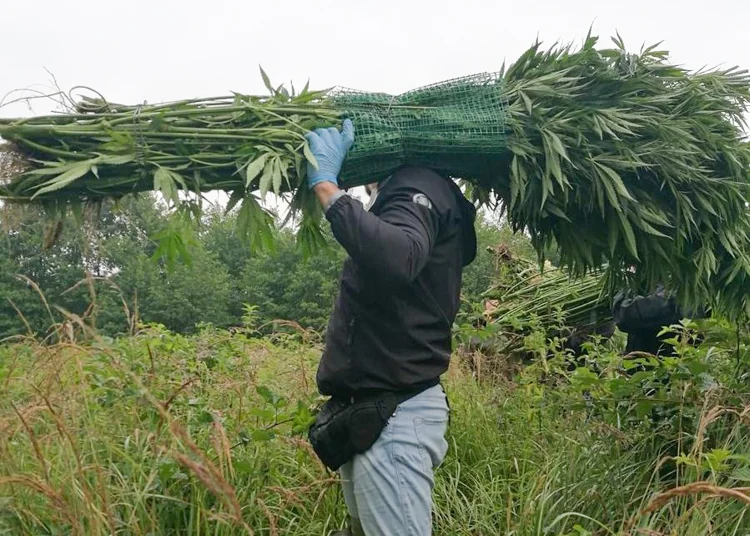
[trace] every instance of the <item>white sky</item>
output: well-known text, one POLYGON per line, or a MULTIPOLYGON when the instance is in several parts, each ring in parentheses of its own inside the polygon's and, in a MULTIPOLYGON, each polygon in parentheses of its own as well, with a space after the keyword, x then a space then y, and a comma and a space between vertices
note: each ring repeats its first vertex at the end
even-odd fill
MULTIPOLYGON (((310 78, 313 89, 339 85, 372 91, 399 92, 452 77, 498 69, 504 60, 511 62, 539 36, 547 44, 559 39, 579 42, 593 22, 595 32, 608 39, 617 29, 632 49, 661 40, 677 62, 696 68, 706 65, 739 65, 750 69, 750 0, 667 0, 633 1, 585 0, 506 2, 483 0, 316 0, 259 1, 200 0, 2 0, 0 18, 0 97, 16 88, 52 89, 45 68, 54 73, 63 90, 79 84, 94 87, 112 101, 132 103, 224 94, 231 90, 246 93, 264 93, 257 66, 261 63, 276 84, 293 80, 299 88, 310 78)), ((0 108, 0 116, 29 115, 26 104, 0 108)), ((50 104, 35 103, 33 112, 49 112, 50 104)))

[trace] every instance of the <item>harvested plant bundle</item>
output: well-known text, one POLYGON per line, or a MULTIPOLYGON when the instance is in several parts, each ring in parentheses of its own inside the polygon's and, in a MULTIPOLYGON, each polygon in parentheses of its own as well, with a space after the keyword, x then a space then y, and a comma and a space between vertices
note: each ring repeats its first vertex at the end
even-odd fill
POLYGON ((268 218, 258 202, 268 191, 292 196, 292 207, 303 211, 302 237, 307 242, 316 239, 320 211, 303 184, 307 151, 303 135, 313 126, 338 125, 343 117, 352 117, 358 134, 341 176, 350 187, 383 178, 403 164, 426 165, 467 182, 474 199, 506 209, 510 224, 529 233, 539 252, 554 241, 560 249, 562 263, 578 276, 606 265, 610 286, 621 283, 635 266, 632 284, 645 288, 663 282, 676 291, 685 305, 710 303, 734 315, 747 306, 746 289, 750 282, 750 218, 747 212, 750 149, 744 141, 743 115, 750 100, 750 77, 734 69, 691 73, 668 62, 667 53, 650 47, 633 56, 618 38, 614 49, 596 50, 596 38, 589 36, 578 51, 569 46, 543 51, 537 43, 503 72, 454 80, 395 96, 347 91, 290 93, 267 82, 270 97, 238 95, 149 106, 118 106, 102 100, 83 100, 71 114, 16 120, 0 120, 0 135, 20 148, 34 168, 0 187, 0 196, 10 200, 46 202, 58 208, 83 201, 156 189, 177 204, 179 191, 226 190, 232 197, 232 207, 241 201, 240 226, 256 240, 268 237, 268 218))
POLYGON ((554 268, 541 273, 537 270, 526 270, 514 286, 500 290, 491 290, 485 295, 494 300, 497 304, 490 314, 492 321, 506 329, 522 331, 536 325, 550 332, 564 328, 582 328, 593 327, 611 319, 611 310, 610 301, 603 276, 589 275, 574 279, 562 270, 554 268))
POLYGON ((611 312, 611 302, 604 275, 590 275, 571 279, 570 274, 549 264, 542 270, 534 261, 513 255, 509 248, 501 245, 489 249, 497 258, 496 271, 497 277, 490 289, 484 293, 484 321, 492 324, 490 332, 496 334, 494 350, 501 355, 516 354, 527 355, 526 336, 536 333, 543 333, 548 340, 559 336, 565 347, 576 352, 581 352, 581 344, 598 334, 608 338, 614 330, 611 312))

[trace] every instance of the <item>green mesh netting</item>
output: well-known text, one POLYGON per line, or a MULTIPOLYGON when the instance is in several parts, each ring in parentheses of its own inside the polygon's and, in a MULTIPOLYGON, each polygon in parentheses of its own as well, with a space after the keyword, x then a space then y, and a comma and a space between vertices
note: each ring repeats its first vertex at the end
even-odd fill
POLYGON ((402 165, 419 165, 429 167, 453 177, 465 177, 474 170, 478 173, 486 173, 488 158, 502 158, 505 152, 507 103, 504 96, 502 77, 499 73, 484 73, 427 86, 396 96, 380 93, 368 93, 345 89, 337 89, 329 95, 335 107, 344 111, 344 115, 352 119, 356 127, 355 143, 347 158, 341 177, 346 186, 355 186, 381 180, 402 165))

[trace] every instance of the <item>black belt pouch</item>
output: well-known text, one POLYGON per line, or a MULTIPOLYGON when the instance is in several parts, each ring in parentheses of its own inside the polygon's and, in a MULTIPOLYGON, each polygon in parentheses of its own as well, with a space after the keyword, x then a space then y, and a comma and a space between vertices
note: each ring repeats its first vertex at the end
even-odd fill
POLYGON ((389 393, 382 393, 357 399, 330 398, 322 407, 309 431, 308 437, 313 448, 320 459, 329 469, 336 471, 355 456, 368 450, 379 437, 399 404, 418 393, 414 392, 401 394, 389 393))

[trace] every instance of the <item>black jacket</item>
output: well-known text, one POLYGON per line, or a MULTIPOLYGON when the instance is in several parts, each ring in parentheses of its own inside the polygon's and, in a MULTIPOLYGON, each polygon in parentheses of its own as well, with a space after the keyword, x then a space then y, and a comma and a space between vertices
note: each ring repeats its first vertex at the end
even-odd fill
POLYGON ((420 168, 403 168, 379 186, 377 196, 368 212, 359 201, 348 196, 340 197, 325 213, 336 238, 349 254, 342 271, 339 293, 328 326, 324 353, 317 372, 317 382, 320 392, 327 395, 347 396, 375 391, 407 391, 437 382, 440 375, 447 370, 451 351, 451 327, 459 308, 462 267, 473 260, 476 253, 476 239, 473 226, 475 211, 454 183, 429 170, 420 168))
POLYGON ((668 355, 673 354, 673 348, 665 343, 663 339, 675 336, 671 333, 667 333, 661 336, 658 335, 664 328, 678 323, 684 318, 700 319, 706 317, 706 310, 688 311, 679 307, 673 296, 669 295, 663 285, 659 285, 653 293, 645 296, 634 296, 624 291, 617 294, 613 302, 613 317, 618 328, 628 334, 626 353, 641 352, 657 355, 668 355))

